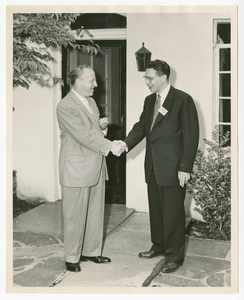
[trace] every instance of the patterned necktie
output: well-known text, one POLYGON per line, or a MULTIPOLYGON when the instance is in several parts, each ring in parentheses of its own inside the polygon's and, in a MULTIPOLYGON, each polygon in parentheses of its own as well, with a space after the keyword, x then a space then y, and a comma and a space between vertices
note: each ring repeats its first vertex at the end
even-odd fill
POLYGON ((158 114, 158 110, 160 109, 161 105, 161 97, 159 93, 155 103, 154 109, 153 122, 152 120, 151 130, 153 126, 158 114))
POLYGON ((93 114, 93 112, 91 107, 87 98, 85 98, 86 102, 86 107, 91 114, 92 116, 93 114))

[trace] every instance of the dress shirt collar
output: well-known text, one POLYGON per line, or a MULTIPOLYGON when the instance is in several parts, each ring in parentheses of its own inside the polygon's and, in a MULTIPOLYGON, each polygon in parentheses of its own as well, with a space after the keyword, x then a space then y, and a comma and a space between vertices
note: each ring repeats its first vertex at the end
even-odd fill
POLYGON ((73 89, 72 90, 77 97, 83 102, 88 103, 88 100, 79 94, 73 89))
POLYGON ((165 89, 160 93, 162 94, 157 93, 157 98, 159 94, 161 97, 161 104, 162 106, 167 96, 171 86, 169 82, 165 89))
POLYGON ((73 88, 72 91, 78 98, 85 106, 92 115, 92 110, 89 104, 89 101, 87 99, 80 95, 76 92, 75 91, 73 88))

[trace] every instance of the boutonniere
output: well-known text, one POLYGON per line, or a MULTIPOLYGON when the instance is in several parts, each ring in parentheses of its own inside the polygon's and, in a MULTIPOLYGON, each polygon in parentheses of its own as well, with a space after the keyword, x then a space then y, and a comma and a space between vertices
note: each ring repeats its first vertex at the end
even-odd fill
POLYGON ((158 113, 160 113, 164 116, 167 114, 168 110, 162 106, 158 111, 160 112, 158 113))

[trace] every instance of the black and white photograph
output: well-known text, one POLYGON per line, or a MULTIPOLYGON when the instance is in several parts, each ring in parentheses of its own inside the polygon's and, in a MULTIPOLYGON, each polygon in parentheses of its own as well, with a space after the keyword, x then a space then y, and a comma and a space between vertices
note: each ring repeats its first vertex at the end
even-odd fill
POLYGON ((6 230, 6 293, 69 293, 88 294, 97 293, 208 294, 238 294, 241 267, 239 259, 239 224, 238 161, 238 104, 239 100, 238 85, 238 5, 200 6, 126 5, 122 6, 70 5, 45 6, 47 5, 6 6, 7 99, 6 104, 6 230))

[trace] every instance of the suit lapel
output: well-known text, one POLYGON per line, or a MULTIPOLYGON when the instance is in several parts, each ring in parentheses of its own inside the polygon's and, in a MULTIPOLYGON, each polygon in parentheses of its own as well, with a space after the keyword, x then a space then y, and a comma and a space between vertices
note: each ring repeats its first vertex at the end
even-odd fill
MULTIPOLYGON (((97 121, 96 121, 94 116, 90 113, 86 107, 76 95, 71 91, 70 92, 70 97, 71 97, 73 101, 75 101, 79 107, 87 116, 88 117, 95 123, 98 124, 97 121)), ((93 114, 95 113, 93 109, 93 114)))
POLYGON ((97 109, 98 111, 97 107, 93 98, 89 97, 89 99, 87 99, 91 108, 93 112, 92 117, 95 121, 98 125, 99 123, 99 111, 97 114, 97 109))
POLYGON ((173 103, 174 97, 174 88, 171 86, 168 94, 162 106, 163 108, 167 110, 166 114, 163 115, 163 114, 159 112, 154 124, 153 129, 157 124, 157 123, 161 121, 168 112, 170 109, 173 103))

